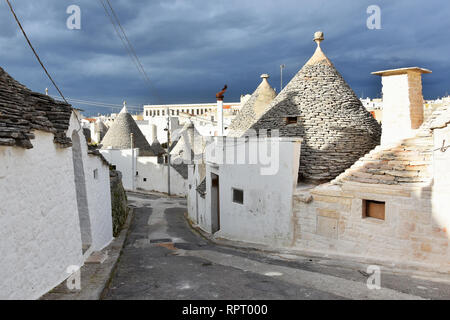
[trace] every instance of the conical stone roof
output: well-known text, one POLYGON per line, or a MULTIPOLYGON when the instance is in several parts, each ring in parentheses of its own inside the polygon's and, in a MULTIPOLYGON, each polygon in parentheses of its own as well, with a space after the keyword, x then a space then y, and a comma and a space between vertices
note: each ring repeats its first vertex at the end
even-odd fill
POLYGON ((138 154, 145 156, 156 156, 159 154, 153 150, 143 134, 132 117, 128 112, 126 106, 124 107, 114 121, 101 142, 103 149, 113 148, 114 149, 131 149, 131 133, 133 133, 134 143, 134 147, 140 149, 138 154))
POLYGON ((174 138, 178 140, 174 142, 170 152, 173 163, 180 163, 184 161, 191 161, 201 156, 203 152, 204 146, 203 138, 197 130, 192 122, 188 121, 178 133, 174 138))
POLYGON ((310 59, 288 84, 266 108, 265 112, 251 128, 256 130, 263 129, 278 129, 281 136, 303 138, 301 151, 299 175, 300 179, 306 179, 316 181, 330 180, 334 178, 379 144, 381 132, 381 127, 371 115, 363 106, 356 95, 320 48, 320 43, 323 39, 323 33, 317 32, 314 40, 318 45, 314 54, 310 59))
POLYGON ((260 117, 263 114, 267 107, 273 100, 276 96, 276 92, 270 85, 268 81, 269 75, 267 74, 261 74, 262 81, 260 84, 239 112, 237 116, 234 118, 229 127, 227 136, 234 137, 239 137, 247 131, 260 117))

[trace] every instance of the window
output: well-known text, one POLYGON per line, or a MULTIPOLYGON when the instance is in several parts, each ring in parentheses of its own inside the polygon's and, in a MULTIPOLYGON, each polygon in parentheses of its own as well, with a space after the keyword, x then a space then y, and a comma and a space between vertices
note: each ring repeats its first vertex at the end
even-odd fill
POLYGON ((98 179, 98 169, 96 169, 93 171, 93 175, 94 179, 98 179))
POLYGON ((232 190, 233 196, 233 201, 234 203, 243 204, 244 200, 244 195, 243 190, 233 188, 232 190))
POLYGON ((143 178, 143 181, 146 182, 147 180, 147 178, 143 178))
POLYGON ((362 205, 363 213, 363 218, 369 218, 367 217, 383 220, 385 220, 385 202, 376 201, 372 200, 363 200, 363 207, 362 205))
POLYGON ((157 116, 161 115, 160 114, 160 112, 161 111, 157 110, 157 116))
POLYGON ((181 110, 177 110, 177 117, 179 115, 180 111, 181 110))
POLYGON ((297 117, 288 117, 284 118, 286 119, 286 124, 296 124, 297 122, 297 117))

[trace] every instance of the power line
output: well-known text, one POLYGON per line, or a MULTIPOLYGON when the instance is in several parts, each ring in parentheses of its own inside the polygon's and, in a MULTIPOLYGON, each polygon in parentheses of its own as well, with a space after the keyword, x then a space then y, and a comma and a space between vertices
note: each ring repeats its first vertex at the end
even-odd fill
POLYGON ((131 52, 135 58, 145 79, 149 82, 150 80, 137 55, 134 49, 134 48, 128 38, 123 27, 122 26, 119 19, 114 10, 109 0, 106 0, 107 3, 110 9, 113 14, 114 18, 123 34, 126 41, 131 52))
POLYGON ((147 83, 150 91, 155 96, 159 103, 161 103, 161 99, 157 92, 153 88, 152 83, 141 62, 123 27, 118 17, 109 0, 99 0, 103 7, 119 38, 127 51, 128 54, 132 60, 136 67, 138 71, 142 76, 147 83), (107 1, 106 2, 109 8, 109 11, 107 7, 103 1, 107 1))
MULTIPOLYGON (((115 109, 119 109, 123 107, 123 105, 113 104, 95 101, 81 100, 73 98, 67 98, 68 101, 73 104, 85 105, 87 106, 103 108, 115 109)), ((139 112, 143 111, 141 106, 131 106, 127 105, 127 109, 134 111, 139 112)), ((57 96, 49 95, 54 98, 58 98, 57 96)))
POLYGON ((13 15, 23 34, 27 42, 34 54, 41 66, 52 83, 64 101, 68 104, 68 103, 61 91, 45 67, 39 56, 32 45, 18 18, 9 0, 6 0, 7 3, 13 15))

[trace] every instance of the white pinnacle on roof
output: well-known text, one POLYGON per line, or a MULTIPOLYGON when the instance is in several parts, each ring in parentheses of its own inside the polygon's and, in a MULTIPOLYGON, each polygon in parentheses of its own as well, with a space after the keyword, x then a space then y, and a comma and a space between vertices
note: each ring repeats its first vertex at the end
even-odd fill
POLYGON ((123 107, 121 111, 119 112, 122 113, 128 113, 128 111, 126 105, 126 101, 123 102, 123 107))
POLYGON ((234 119, 230 125, 229 130, 228 136, 233 137, 239 137, 249 129, 260 117, 264 112, 266 108, 272 101, 276 96, 276 92, 271 86, 268 81, 269 75, 267 74, 263 74, 260 76, 262 80, 260 84, 247 101, 234 119))

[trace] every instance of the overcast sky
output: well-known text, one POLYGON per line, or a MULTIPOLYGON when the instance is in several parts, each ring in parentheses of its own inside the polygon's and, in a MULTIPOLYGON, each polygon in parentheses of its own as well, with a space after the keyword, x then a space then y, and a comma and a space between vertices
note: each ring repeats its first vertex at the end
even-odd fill
MULTIPOLYGON (((321 47, 357 94, 372 97, 380 95, 380 78, 369 74, 374 71, 397 67, 417 66, 431 69, 434 73, 423 76, 425 98, 434 98, 450 92, 450 2, 439 0, 390 0, 386 1, 342 0, 276 0, 214 0, 110 0, 152 83, 153 93, 140 75, 116 34, 99 0, 10 0, 30 39, 50 72, 66 97, 120 104, 124 99, 131 105, 163 103, 188 103, 215 102, 215 94, 226 83, 229 88, 224 100, 230 102, 238 101, 241 94, 252 93, 260 81, 260 73, 271 74, 269 81, 279 92, 280 80, 280 64, 286 65, 283 76, 285 83, 293 77, 314 52, 313 33, 321 29, 326 37, 321 47), (81 8, 81 30, 70 30, 66 27, 67 7, 74 4, 81 8), (365 22, 369 16, 366 11, 369 5, 378 5, 381 9, 381 30, 369 30, 365 22)), ((0 65, 15 78, 33 90, 43 92, 47 86, 52 94, 56 94, 25 41, 4 0, 0 4, 0 65)), ((74 105, 91 113, 101 112, 110 113, 111 109, 74 105)))

